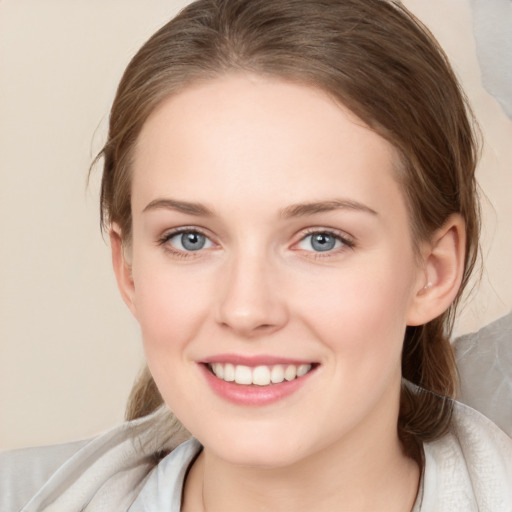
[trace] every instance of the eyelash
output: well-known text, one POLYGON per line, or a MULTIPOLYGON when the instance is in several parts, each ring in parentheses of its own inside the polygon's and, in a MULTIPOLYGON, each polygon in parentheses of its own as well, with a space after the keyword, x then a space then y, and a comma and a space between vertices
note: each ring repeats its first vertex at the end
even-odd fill
MULTIPOLYGON (((320 251, 304 251, 312 254, 309 256, 318 259, 332 257, 348 249, 353 249, 356 243, 344 233, 336 230, 317 228, 310 228, 303 233, 299 241, 293 244, 296 245, 303 241, 309 236, 321 234, 330 236, 342 243, 341 247, 330 250, 324 252, 320 251)), ((196 233, 202 235, 211 241, 210 237, 202 230, 196 227, 185 227, 178 228, 166 233, 157 240, 157 244, 164 247, 165 250, 171 253, 175 256, 182 259, 191 258, 198 256, 201 250, 195 251, 183 251, 175 248, 168 243, 171 239, 178 235, 186 233, 196 233)))
POLYGON ((211 240, 209 236, 202 230, 196 227, 189 226, 191 227, 184 226, 165 233, 162 237, 158 239, 157 244, 176 257, 184 259, 188 258, 192 258, 197 256, 194 252, 200 253, 202 250, 194 251, 183 251, 175 248, 168 243, 171 239, 178 235, 186 233, 196 233, 201 235, 205 237, 209 240, 211 240))
POLYGON ((301 237, 299 241, 293 245, 296 245, 304 240, 308 237, 319 234, 328 235, 341 242, 341 247, 335 248, 324 252, 318 251, 305 251, 311 253, 311 257, 318 259, 322 259, 336 256, 348 249, 353 249, 355 246, 355 241, 350 237, 346 233, 331 229, 313 228, 309 228, 301 237))

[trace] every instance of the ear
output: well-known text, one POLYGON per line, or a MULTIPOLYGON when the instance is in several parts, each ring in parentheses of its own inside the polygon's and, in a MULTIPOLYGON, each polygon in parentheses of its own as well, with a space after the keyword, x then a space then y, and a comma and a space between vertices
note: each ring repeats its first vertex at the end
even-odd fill
POLYGON ((129 250, 123 243, 121 231, 118 225, 113 224, 110 230, 110 241, 113 267, 119 290, 124 301, 134 316, 136 316, 135 300, 135 287, 132 274, 131 261, 127 253, 129 250))
POLYGON ((408 314, 408 326, 422 325, 439 316, 447 310, 457 296, 461 283, 464 270, 465 248, 466 239, 464 222, 461 216, 457 214, 452 214, 442 228, 435 232, 430 242, 424 245, 422 249, 422 259, 423 267, 408 314))

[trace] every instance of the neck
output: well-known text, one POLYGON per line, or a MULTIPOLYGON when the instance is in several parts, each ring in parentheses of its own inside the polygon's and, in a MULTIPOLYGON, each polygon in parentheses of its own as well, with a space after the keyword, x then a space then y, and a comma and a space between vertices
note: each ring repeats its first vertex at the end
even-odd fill
POLYGON ((191 469, 185 486, 183 512, 194 511, 217 512, 274 510, 289 512, 346 510, 352 512, 409 512, 413 507, 416 497, 420 473, 418 465, 406 456, 398 439, 395 421, 390 423, 379 435, 360 429, 354 434, 286 467, 268 468, 257 468, 230 464, 213 454, 205 448, 191 469))

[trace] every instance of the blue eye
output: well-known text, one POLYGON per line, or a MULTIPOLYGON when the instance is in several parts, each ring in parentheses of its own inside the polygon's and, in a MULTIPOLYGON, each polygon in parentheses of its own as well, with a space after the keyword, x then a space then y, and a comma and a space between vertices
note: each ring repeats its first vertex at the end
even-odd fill
POLYGON ((308 250, 312 250, 316 252, 326 252, 341 247, 343 243, 340 237, 328 232, 317 232, 308 235, 301 240, 298 245, 301 249, 308 250))
POLYGON ((166 239, 167 242, 176 249, 187 252, 198 251, 202 249, 212 247, 212 242, 204 235, 196 231, 185 231, 170 235, 166 239))

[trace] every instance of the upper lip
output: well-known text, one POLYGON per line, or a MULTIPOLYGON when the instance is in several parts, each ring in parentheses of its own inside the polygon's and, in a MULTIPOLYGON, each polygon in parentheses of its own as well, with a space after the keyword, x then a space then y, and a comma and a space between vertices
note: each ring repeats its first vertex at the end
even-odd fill
POLYGON ((235 365, 243 365, 248 367, 282 365, 291 365, 314 364, 314 361, 310 360, 292 358, 268 355, 250 355, 252 356, 237 354, 218 354, 204 359, 200 361, 203 364, 228 363, 235 365))

